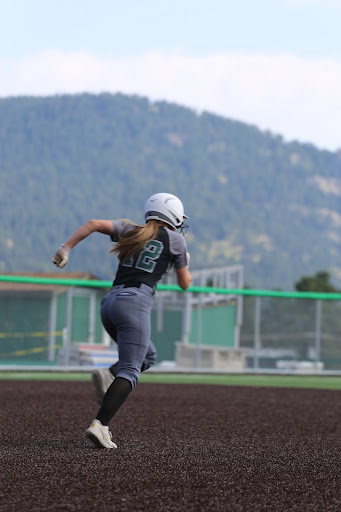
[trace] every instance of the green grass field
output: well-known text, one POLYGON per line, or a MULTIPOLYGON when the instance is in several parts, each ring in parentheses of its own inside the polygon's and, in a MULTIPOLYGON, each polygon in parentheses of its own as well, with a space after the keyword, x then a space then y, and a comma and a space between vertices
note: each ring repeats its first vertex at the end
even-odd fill
MULTIPOLYGON (((217 385, 240 386, 279 387, 313 388, 341 390, 341 376, 314 376, 272 375, 250 375, 194 374, 144 373, 139 381, 148 383, 201 384, 217 385)), ((76 381, 91 381, 91 373, 61 372, 12 372, 0 372, 0 380, 53 380, 76 381)))

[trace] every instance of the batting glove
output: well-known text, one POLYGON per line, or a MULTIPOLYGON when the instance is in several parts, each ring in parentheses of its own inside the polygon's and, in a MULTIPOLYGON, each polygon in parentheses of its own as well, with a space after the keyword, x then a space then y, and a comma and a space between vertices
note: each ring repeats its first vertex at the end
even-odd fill
POLYGON ((64 268, 66 265, 68 261, 69 255, 71 249, 67 246, 63 243, 57 251, 53 259, 52 260, 56 266, 57 265, 60 268, 64 268))

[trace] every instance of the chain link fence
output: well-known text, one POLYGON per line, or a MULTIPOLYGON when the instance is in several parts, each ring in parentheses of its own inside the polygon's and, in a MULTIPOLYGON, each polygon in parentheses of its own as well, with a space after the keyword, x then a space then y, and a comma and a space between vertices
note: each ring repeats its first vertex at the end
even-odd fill
MULTIPOLYGON (((162 312, 157 299, 155 309, 155 324, 159 339, 165 338, 167 344, 181 342, 184 347, 192 345, 196 351, 192 367, 186 370, 229 371, 230 366, 203 367, 202 355, 215 351, 220 354, 236 352, 243 355, 243 363, 239 371, 250 372, 305 373, 341 373, 341 294, 330 293, 287 292, 242 289, 242 280, 238 282, 239 288, 226 288, 226 283, 219 284, 207 274, 209 282, 217 286, 206 286, 204 281, 183 293, 175 283, 160 284, 157 288, 157 296, 169 297, 174 294, 181 298, 177 303, 184 304, 182 317, 176 313, 176 301, 164 301, 162 312), (229 321, 226 328, 219 330, 215 324, 220 322, 225 300, 229 321), (168 330, 173 327, 179 332, 187 333, 185 339, 172 339, 168 330), (221 339, 215 346, 210 346, 210 334, 216 332, 221 339), (168 305, 171 313, 169 322, 165 316, 168 305), (168 332, 163 334, 160 327, 163 323, 168 332), (224 339, 221 331, 228 332, 228 338, 224 339), (219 309, 219 317, 214 314, 213 308, 219 309), (182 326, 172 326, 175 322, 182 322, 182 326)), ((116 349, 101 326, 99 311, 101 299, 111 286, 111 281, 55 279, 5 275, 0 277, 0 368, 22 368, 44 366, 54 369, 59 366, 106 364, 113 356, 117 356, 116 349)), ((176 371, 176 361, 172 362, 171 370, 176 371)), ((162 363, 157 369, 162 370, 162 363)))

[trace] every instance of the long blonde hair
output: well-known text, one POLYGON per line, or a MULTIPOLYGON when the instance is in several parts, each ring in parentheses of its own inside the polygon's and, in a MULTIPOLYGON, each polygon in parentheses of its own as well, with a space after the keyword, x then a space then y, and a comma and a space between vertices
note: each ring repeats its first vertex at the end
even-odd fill
POLYGON ((157 220, 150 220, 144 225, 136 225, 136 227, 130 230, 121 237, 111 251, 117 255, 119 260, 123 261, 128 258, 137 256, 144 247, 147 242, 156 238, 159 228, 161 223, 157 220))

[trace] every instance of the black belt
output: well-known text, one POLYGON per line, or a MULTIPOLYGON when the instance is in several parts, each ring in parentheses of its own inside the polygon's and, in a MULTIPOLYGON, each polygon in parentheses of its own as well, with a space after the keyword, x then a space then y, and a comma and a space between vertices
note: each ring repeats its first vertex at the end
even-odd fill
POLYGON ((120 286, 124 288, 140 288, 142 286, 146 286, 152 290, 155 291, 155 287, 153 287, 145 283, 139 283, 137 284, 114 284, 113 287, 120 286))

